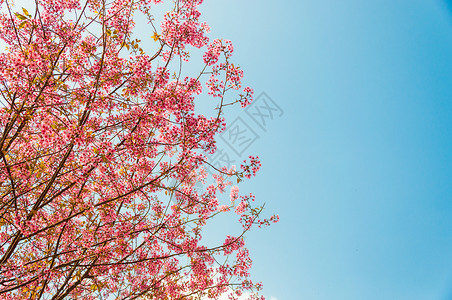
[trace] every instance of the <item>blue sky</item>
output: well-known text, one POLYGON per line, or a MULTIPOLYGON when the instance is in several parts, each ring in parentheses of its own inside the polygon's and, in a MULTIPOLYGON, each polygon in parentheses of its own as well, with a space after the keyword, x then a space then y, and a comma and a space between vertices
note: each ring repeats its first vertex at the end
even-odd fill
POLYGON ((204 19, 213 27, 211 36, 231 39, 235 46, 235 60, 245 71, 247 83, 255 88, 256 94, 264 92, 285 111, 282 116, 269 120, 264 131, 243 112, 236 112, 260 137, 246 149, 245 154, 259 154, 263 161, 262 172, 254 179, 240 187, 243 192, 253 191, 261 203, 265 202, 267 214, 279 213, 281 222, 267 229, 254 231, 247 237, 254 260, 253 277, 264 282, 264 295, 282 300, 303 299, 314 300, 339 299, 452 299, 452 27, 452 6, 441 0, 422 1, 416 0, 405 1, 313 0, 286 1, 246 0, 216 1, 210 0, 203 5, 204 19))

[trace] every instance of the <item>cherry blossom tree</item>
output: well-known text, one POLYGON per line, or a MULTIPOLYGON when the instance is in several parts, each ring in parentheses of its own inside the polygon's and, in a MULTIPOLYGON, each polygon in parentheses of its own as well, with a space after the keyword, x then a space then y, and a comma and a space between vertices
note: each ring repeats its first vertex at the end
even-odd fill
POLYGON ((242 86, 243 71, 231 62, 233 47, 229 40, 208 39, 209 26, 200 20, 199 6, 203 0, 178 0, 165 3, 161 0, 37 0, 28 7, 13 6, 10 0, 1 0, 0 37, 6 50, 0 54, 0 130, 0 299, 216 299, 228 292, 232 300, 245 292, 255 299, 264 299, 256 293, 262 286, 249 280, 251 261, 243 236, 254 225, 259 227, 277 221, 278 217, 260 218, 262 206, 255 205, 253 194, 240 195, 236 183, 255 175, 261 165, 258 158, 251 156, 236 168, 217 168, 210 166, 206 156, 216 151, 215 136, 226 129, 224 114, 226 107, 235 104, 245 107, 252 101, 253 90, 242 86), (203 227, 218 214, 235 215, 243 230, 233 236, 226 236, 223 243, 208 247, 202 240, 203 227), (203 90, 216 109, 210 117, 195 113, 195 105, 203 90), (191 60, 190 53, 198 49, 204 54, 199 60, 199 73, 184 76, 181 66, 191 60), (160 16, 153 14, 163 8, 169 12, 160 16), (204 185, 203 192, 193 187, 200 183, 204 185), (136 24, 139 17, 145 21, 136 24), (211 176, 207 168, 214 170, 211 176))

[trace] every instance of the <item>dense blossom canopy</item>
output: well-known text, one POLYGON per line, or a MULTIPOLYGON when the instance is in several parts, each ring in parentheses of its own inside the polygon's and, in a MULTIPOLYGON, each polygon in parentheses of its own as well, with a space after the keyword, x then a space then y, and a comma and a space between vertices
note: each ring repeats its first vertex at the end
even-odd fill
POLYGON ((6 50, 0 54, 0 131, 0 299, 215 299, 223 293, 231 293, 231 297, 261 288, 249 279, 250 258, 243 237, 253 224, 261 226, 277 220, 276 216, 266 219, 258 218, 262 208, 253 206, 254 195, 240 195, 238 187, 231 184, 253 176, 260 167, 259 158, 251 157, 236 169, 214 169, 214 175, 209 176, 205 169, 210 166, 205 155, 216 152, 215 135, 225 130, 224 107, 236 103, 244 107, 252 101, 252 89, 241 86, 242 70, 230 61, 234 49, 230 41, 217 39, 209 42, 207 24, 201 22, 198 7, 203 0, 180 0, 164 3, 160 0, 38 0, 29 7, 12 6, 11 1, 1 0, 0 37, 6 50), (236 212, 244 230, 239 235, 225 237, 224 243, 210 248, 201 243, 203 226, 217 214, 236 212), (216 104, 216 113, 211 117, 195 114, 195 99, 204 88, 216 104), (190 59, 189 49, 203 49, 200 73, 183 77, 179 66, 190 59), (137 16, 144 17, 139 32, 146 32, 146 43, 154 45, 154 50, 145 50, 134 31, 137 16), (170 8, 157 25, 152 10, 158 6, 170 8), (193 187, 199 182, 205 185, 202 192, 193 187), (226 203, 218 195, 230 192, 226 203), (226 93, 233 95, 232 100, 225 97, 226 93))

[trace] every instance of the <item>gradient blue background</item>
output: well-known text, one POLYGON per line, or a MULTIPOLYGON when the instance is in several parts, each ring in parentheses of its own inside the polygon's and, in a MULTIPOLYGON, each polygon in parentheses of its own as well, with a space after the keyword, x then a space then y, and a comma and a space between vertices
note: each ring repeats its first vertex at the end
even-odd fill
POLYGON ((254 231, 247 237, 254 260, 253 278, 264 282, 264 295, 280 300, 381 299, 452 299, 452 1, 434 0, 383 0, 373 1, 351 0, 291 0, 283 1, 253 0, 209 0, 203 6, 204 19, 213 27, 211 36, 231 39, 235 46, 235 61, 245 70, 247 82, 258 94, 264 90, 286 113, 270 124, 259 140, 248 149, 249 154, 259 154, 263 162, 262 170, 256 178, 240 187, 245 191, 253 191, 261 203, 266 202, 266 214, 278 213, 282 221, 270 228, 254 231))

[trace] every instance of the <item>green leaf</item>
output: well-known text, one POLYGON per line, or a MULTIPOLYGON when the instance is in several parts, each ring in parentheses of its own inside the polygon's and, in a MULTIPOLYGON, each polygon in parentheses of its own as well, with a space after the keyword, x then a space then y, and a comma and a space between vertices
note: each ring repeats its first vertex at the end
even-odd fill
POLYGON ((25 15, 31 18, 32 17, 29 13, 25 8, 22 8, 23 11, 25 15))
POLYGON ((26 20, 27 18, 24 16, 16 12, 15 14, 18 19, 22 20, 26 20))

